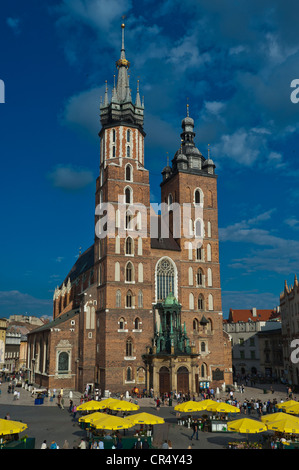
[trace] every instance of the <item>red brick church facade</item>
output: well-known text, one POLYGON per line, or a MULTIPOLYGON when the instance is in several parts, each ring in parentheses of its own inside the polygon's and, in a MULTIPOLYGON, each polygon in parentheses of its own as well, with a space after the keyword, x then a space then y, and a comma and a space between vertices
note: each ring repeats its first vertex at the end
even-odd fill
POLYGON ((140 390, 153 388, 155 393, 174 391, 197 393, 202 384, 215 387, 232 383, 231 343, 228 336, 223 330, 219 259, 217 190, 217 178, 213 161, 203 156, 194 143, 194 122, 187 109, 187 116, 182 122, 181 144, 172 161, 162 170, 160 214, 154 210, 150 202, 149 172, 144 161, 144 149, 145 133, 143 129, 144 106, 140 98, 138 84, 136 98, 132 99, 128 76, 129 63, 125 56, 123 24, 121 57, 117 62, 118 78, 109 100, 107 85, 105 96, 101 105, 100 158, 100 173, 96 183, 95 238, 93 246, 81 254, 62 285, 55 290, 53 321, 29 334, 28 365, 31 381, 45 387, 84 390, 87 384, 112 392, 124 392, 137 386, 140 390))

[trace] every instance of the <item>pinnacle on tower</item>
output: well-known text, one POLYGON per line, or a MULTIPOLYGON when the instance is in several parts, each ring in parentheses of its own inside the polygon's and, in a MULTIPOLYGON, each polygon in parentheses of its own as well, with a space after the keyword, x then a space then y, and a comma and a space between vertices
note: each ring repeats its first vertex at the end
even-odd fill
POLYGON ((117 71, 118 69, 117 82, 115 85, 115 75, 114 78, 114 84, 112 90, 112 95, 111 102, 109 102, 107 81, 104 100, 100 107, 101 124, 104 125, 111 124, 115 122, 126 122, 137 126, 143 130, 144 106, 141 102, 139 92, 139 79, 137 86, 137 92, 135 104, 133 104, 129 80, 129 76, 128 71, 131 63, 126 59, 125 46, 125 40, 124 35, 125 25, 123 22, 121 26, 122 32, 122 41, 120 58, 116 63, 117 71))

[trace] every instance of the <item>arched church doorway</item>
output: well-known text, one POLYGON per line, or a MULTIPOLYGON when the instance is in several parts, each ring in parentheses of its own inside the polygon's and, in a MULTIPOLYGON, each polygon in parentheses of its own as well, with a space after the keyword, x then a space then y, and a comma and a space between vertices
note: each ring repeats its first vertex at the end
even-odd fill
POLYGON ((189 372, 187 368, 183 366, 179 368, 177 372, 177 391, 183 393, 188 393, 189 391, 189 372))
POLYGON ((159 370, 159 388, 160 394, 166 393, 170 392, 170 372, 168 368, 164 366, 159 370))

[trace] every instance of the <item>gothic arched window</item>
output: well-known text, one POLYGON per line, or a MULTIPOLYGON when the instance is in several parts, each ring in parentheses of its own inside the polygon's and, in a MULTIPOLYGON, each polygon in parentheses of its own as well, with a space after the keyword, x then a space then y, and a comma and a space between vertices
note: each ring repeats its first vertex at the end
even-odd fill
POLYGON ((116 308, 120 308, 121 306, 121 291, 119 290, 117 290, 116 295, 116 308))
POLYGON ((131 204, 132 202, 132 189, 129 187, 128 186, 125 190, 125 203, 127 204, 131 204))
POLYGON ((196 238, 201 238, 203 235, 203 230, 202 230, 203 228, 201 219, 197 219, 195 222, 195 227, 194 234, 196 238))
POLYGON ((156 275, 157 299, 158 300, 163 300, 167 297, 170 292, 174 293, 174 289, 175 287, 174 283, 175 275, 175 269, 173 265, 168 259, 164 258, 159 261, 157 266, 156 275))
POLYGON ((128 164, 127 166, 126 164, 125 173, 125 177, 126 181, 132 181, 132 168, 130 164, 128 164))
POLYGON ((133 304, 132 292, 130 291, 128 291, 126 295, 126 308, 131 308, 133 304))
POLYGON ((59 354, 58 361, 58 373, 67 373, 69 369, 69 354, 66 352, 62 352, 59 354))
POLYGON ((200 294, 198 298, 198 310, 203 310, 204 308, 204 300, 202 295, 200 294))
POLYGON ((141 289, 138 294, 138 308, 143 308, 143 293, 141 289))
POLYGON ((134 280, 134 271, 133 266, 131 262, 130 262, 126 264, 125 277, 126 282, 133 282, 134 280))
POLYGON ((129 338, 126 342, 126 356, 128 357, 132 357, 133 355, 133 347, 132 340, 129 338))
POLYGON ((126 378, 127 382, 133 381, 132 380, 132 368, 130 367, 128 367, 126 373, 126 378))
POLYGON ((133 253, 133 239, 131 237, 127 237, 125 244, 125 254, 130 255, 134 254, 133 253))

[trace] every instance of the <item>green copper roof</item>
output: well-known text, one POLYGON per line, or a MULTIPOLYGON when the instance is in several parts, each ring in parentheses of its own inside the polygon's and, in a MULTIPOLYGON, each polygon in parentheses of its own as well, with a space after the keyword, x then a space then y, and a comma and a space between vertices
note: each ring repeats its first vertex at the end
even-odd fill
POLYGON ((164 302, 164 305, 179 305, 179 303, 175 297, 174 296, 172 292, 170 292, 164 302))

